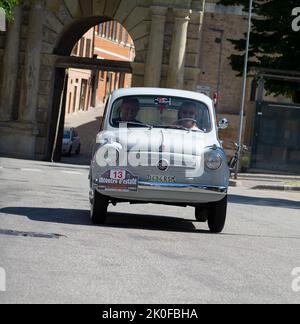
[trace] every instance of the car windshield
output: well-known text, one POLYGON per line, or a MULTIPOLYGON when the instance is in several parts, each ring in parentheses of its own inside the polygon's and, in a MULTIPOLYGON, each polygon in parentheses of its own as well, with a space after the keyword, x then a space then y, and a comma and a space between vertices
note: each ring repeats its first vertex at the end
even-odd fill
POLYGON ((211 120, 208 107, 205 103, 198 101, 175 97, 161 96, 136 96, 132 97, 126 97, 116 100, 113 105, 110 122, 112 126, 118 128, 122 124, 127 124, 128 127, 146 127, 176 129, 186 131, 192 131, 209 132, 211 129, 211 120))
POLYGON ((71 135, 70 131, 66 130, 64 132, 63 138, 66 139, 70 139, 71 135))

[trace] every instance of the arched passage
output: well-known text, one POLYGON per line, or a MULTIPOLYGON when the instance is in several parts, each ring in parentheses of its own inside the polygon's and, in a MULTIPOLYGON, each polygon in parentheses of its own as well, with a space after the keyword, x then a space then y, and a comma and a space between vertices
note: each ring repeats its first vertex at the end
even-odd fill
POLYGON ((0 75, 2 80, 0 100, 0 153, 8 156, 41 160, 49 160, 53 143, 53 126, 57 120, 64 79, 64 72, 67 64, 88 64, 83 58, 81 62, 71 61, 70 53, 74 44, 91 26, 110 20, 118 21, 130 34, 134 42, 136 53, 135 62, 124 67, 132 70, 133 86, 170 87, 195 90, 199 74, 199 44, 204 5, 204 0, 167 0, 161 1, 147 0, 46 0, 44 1, 32 1, 17 7, 14 22, 7 32, 5 46, 0 34, 0 57, 4 62, 0 75))
POLYGON ((95 16, 97 17, 90 17, 78 19, 67 27, 60 36, 54 49, 53 54, 63 56, 69 56, 72 50, 75 45, 84 34, 93 27, 100 24, 112 20, 106 17, 101 17, 95 16))
MULTIPOLYGON (((68 89, 71 86, 67 79, 71 77, 72 71, 79 70, 90 71, 91 86, 92 90, 87 94, 92 97, 92 101, 94 106, 97 96, 99 71, 108 75, 124 75, 132 72, 131 62, 133 58, 131 54, 128 58, 112 53, 113 56, 108 59, 97 55, 97 51, 101 52, 101 48, 96 47, 97 43, 95 39, 96 29, 99 35, 99 29, 105 26, 105 28, 112 26, 117 26, 116 22, 105 17, 88 17, 90 18, 80 19, 69 26, 60 37, 54 50, 54 55, 57 55, 55 66, 55 75, 53 79, 53 84, 52 107, 48 126, 49 130, 48 151, 47 158, 55 161, 59 161, 61 157, 61 147, 65 117, 65 113, 67 109, 66 102, 70 111, 71 103, 70 105, 72 95, 68 89), (89 49, 88 55, 83 55, 85 52, 81 46, 83 37, 87 32, 93 35, 92 53, 89 49), (74 56, 74 48, 76 48, 76 55, 79 51, 79 56, 74 56)), ((114 35, 116 42, 118 37, 117 32, 112 29, 109 32, 114 35)), ((107 96, 114 88, 110 85, 105 91, 107 96)), ((120 29, 125 30, 119 23, 118 25, 120 29)), ((114 81, 116 85, 117 80, 116 76, 114 81)), ((80 93, 80 98, 82 95, 82 87, 80 93)), ((103 53, 109 53, 103 49, 103 53)), ((77 89, 76 85, 76 92, 78 97, 77 89)), ((128 35, 128 31, 124 32, 128 35)), ((133 42, 129 35, 128 37, 133 42)))

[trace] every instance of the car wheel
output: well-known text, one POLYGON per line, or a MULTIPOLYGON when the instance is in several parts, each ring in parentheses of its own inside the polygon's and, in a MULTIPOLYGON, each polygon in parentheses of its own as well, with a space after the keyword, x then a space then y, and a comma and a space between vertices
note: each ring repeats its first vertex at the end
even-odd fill
POLYGON ((75 153, 77 154, 75 155, 79 155, 81 151, 81 145, 79 145, 75 153))
POLYGON ((208 218, 208 224, 209 228, 212 233, 221 233, 223 230, 225 225, 227 212, 227 208, 228 200, 227 195, 225 198, 218 202, 210 204, 208 218))
POLYGON ((107 211, 109 203, 108 198, 102 195, 95 190, 94 189, 93 198, 91 202, 91 210, 90 214, 92 222, 97 225, 101 225, 105 224, 107 216, 107 211))
POLYGON ((195 217, 198 222, 206 223, 208 219, 208 214, 207 207, 205 206, 197 206, 195 209, 195 217))

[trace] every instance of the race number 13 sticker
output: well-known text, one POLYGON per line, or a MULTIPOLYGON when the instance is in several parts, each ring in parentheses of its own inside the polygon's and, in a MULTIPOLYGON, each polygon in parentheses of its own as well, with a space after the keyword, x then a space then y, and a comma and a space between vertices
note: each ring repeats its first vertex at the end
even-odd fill
POLYGON ((124 180, 126 177, 126 170, 111 170, 110 173, 110 178, 114 180, 124 180))

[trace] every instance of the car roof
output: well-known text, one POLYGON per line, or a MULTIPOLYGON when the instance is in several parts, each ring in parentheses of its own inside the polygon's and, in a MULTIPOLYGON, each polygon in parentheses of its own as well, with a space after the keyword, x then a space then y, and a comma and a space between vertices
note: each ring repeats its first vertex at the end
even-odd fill
POLYGON ((164 96, 168 96, 184 98, 193 100, 200 101, 207 104, 209 107, 212 103, 212 99, 207 96, 206 95, 191 91, 173 89, 163 88, 148 88, 144 87, 142 88, 133 88, 121 89, 115 90, 112 94, 112 100, 114 101, 122 97, 131 96, 151 95, 164 96))

